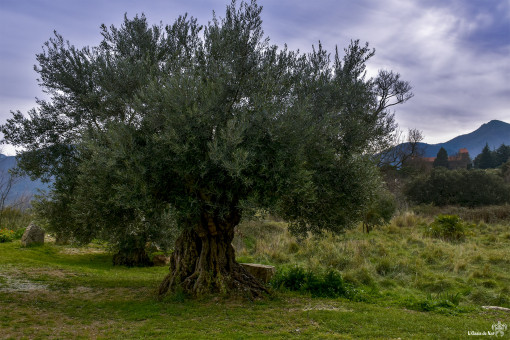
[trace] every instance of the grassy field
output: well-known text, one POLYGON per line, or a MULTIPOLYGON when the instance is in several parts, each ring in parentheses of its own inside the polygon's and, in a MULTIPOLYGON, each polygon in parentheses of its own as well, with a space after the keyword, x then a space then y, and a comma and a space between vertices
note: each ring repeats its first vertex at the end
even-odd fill
POLYGON ((319 239, 296 240, 288 234, 284 223, 271 221, 247 222, 240 226, 234 243, 241 261, 273 264, 280 270, 297 265, 307 269, 324 270, 331 268, 341 271, 344 279, 358 291, 356 299, 334 298, 313 298, 305 294, 276 289, 272 297, 262 301, 253 301, 219 297, 192 301, 178 294, 158 300, 154 291, 169 269, 163 267, 145 268, 112 267, 110 255, 99 245, 77 248, 49 243, 41 247, 21 248, 19 240, 0 244, 0 338, 36 338, 171 339, 329 338, 336 339, 456 339, 469 338, 468 332, 488 332, 498 320, 510 326, 510 312, 485 310, 479 306, 490 305, 509 307, 510 267, 510 226, 504 223, 494 224, 475 223, 468 226, 466 241, 457 244, 428 237, 425 232, 431 218, 406 213, 394 218, 391 224, 366 235, 359 230, 352 230, 341 236, 326 235, 319 239), (455 296, 455 304, 441 303, 455 296))
POLYGON ((330 268, 340 271, 344 279, 366 292, 367 299, 382 303, 412 307, 413 301, 419 305, 421 301, 440 299, 445 296, 456 296, 460 307, 487 305, 496 305, 510 308, 510 223, 504 222, 490 224, 465 221, 465 240, 461 242, 450 242, 427 236, 427 230, 433 220, 432 216, 417 215, 412 212, 405 212, 393 218, 391 224, 378 228, 369 234, 362 233, 360 228, 348 231, 342 236, 327 234, 320 238, 309 238, 300 241, 290 236, 283 222, 251 222, 241 225, 238 231, 239 236, 235 241, 238 257, 241 262, 255 262, 275 265, 280 268, 298 265, 305 268, 326 270, 330 268))

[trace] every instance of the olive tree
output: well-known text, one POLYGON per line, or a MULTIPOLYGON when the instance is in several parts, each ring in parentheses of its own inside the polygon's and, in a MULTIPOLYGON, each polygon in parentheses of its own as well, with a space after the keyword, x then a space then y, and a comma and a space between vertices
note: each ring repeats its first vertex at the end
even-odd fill
POLYGON ((78 49, 67 43, 58 34, 46 44, 46 50, 38 56, 41 83, 51 96, 51 101, 38 101, 39 107, 29 112, 27 117, 18 111, 2 128, 6 141, 26 148, 20 156, 20 166, 34 176, 52 176, 65 194, 73 221, 84 234, 98 235, 127 248, 139 247, 142 242, 178 234, 171 257, 170 272, 160 286, 160 293, 177 288, 196 295, 212 292, 242 291, 256 295, 265 293, 265 288, 236 262, 232 242, 235 228, 246 211, 257 209, 272 211, 288 221, 293 232, 298 234, 319 233, 325 231, 340 232, 360 221, 379 182, 372 155, 390 137, 395 128, 392 113, 386 108, 407 101, 412 95, 410 85, 393 72, 382 70, 376 78, 366 77, 366 63, 375 53, 366 45, 353 40, 341 57, 338 51, 332 56, 319 44, 311 53, 303 54, 272 45, 263 33, 259 6, 254 2, 237 4, 234 0, 222 18, 215 17, 203 27, 193 18, 181 16, 172 25, 150 27, 144 16, 126 19, 121 28, 102 26, 103 41, 98 47, 78 49))

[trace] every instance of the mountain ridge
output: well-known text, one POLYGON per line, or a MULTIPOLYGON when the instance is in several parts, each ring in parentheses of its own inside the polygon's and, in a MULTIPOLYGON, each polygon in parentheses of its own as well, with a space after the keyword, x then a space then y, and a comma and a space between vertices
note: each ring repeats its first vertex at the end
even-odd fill
MULTIPOLYGON (((12 205, 21 204, 22 206, 26 206, 33 196, 37 194, 42 190, 46 190, 49 188, 49 184, 43 183, 39 180, 33 181, 27 176, 16 178, 6 198, 5 205, 12 205)), ((9 175, 8 171, 16 167, 16 156, 7 156, 0 153, 0 190, 4 191, 6 190, 5 186, 9 175)))
POLYGON ((442 146, 447 151, 448 155, 454 155, 462 148, 466 148, 473 159, 480 153, 485 145, 488 144, 490 149, 497 149, 501 144, 510 145, 510 124, 499 120, 492 120, 487 123, 482 124, 479 128, 469 133, 457 136, 446 142, 434 144, 422 143, 418 143, 424 152, 424 157, 435 157, 442 146))

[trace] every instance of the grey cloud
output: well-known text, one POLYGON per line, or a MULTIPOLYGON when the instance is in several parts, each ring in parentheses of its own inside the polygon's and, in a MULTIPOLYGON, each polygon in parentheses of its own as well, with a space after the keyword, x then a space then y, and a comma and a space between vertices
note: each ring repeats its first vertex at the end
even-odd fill
MULTIPOLYGON (((380 69, 393 69, 414 85, 415 98, 397 109, 396 118, 403 129, 411 127, 423 130, 426 142, 440 142, 475 129, 483 123, 495 118, 510 122, 510 57, 510 5, 509 1, 422 0, 418 1, 396 0, 377 1, 371 0, 350 1, 344 0, 302 1, 280 0, 258 0, 264 8, 263 15, 265 33, 280 47, 285 43, 291 48, 307 52, 320 40, 326 49, 333 52, 336 44, 341 51, 353 39, 370 42, 377 54, 369 64, 369 72, 373 75, 380 69)), ((187 12, 204 24, 211 19, 212 9, 221 17, 229 0, 150 1, 103 1, 73 2, 61 0, 36 0, 22 3, 17 0, 3 0, 0 10, 0 56, 2 61, 0 68, 0 124, 7 118, 9 109, 24 109, 40 92, 35 83, 36 74, 32 70, 36 54, 55 28, 77 46, 98 44, 100 23, 120 25, 125 11, 130 17, 143 12, 151 22, 170 24, 181 14, 187 12)))

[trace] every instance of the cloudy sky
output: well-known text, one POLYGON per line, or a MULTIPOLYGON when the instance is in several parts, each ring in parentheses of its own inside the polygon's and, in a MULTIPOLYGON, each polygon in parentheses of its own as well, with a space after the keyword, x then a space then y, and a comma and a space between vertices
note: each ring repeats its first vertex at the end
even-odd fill
MULTIPOLYGON (((263 7, 264 30, 274 44, 281 46, 285 43, 291 48, 307 52, 320 40, 326 49, 334 52, 335 44, 342 50, 353 39, 369 42, 376 50, 376 54, 369 64, 369 71, 374 74, 379 69, 391 69, 401 74, 402 78, 411 82, 416 97, 404 105, 396 107, 396 118, 401 129, 416 128, 423 131, 427 143, 444 142, 458 135, 473 131, 482 124, 496 118, 510 123, 510 0, 314 0, 258 0, 263 7)), ((41 52, 43 43, 50 38, 55 30, 77 47, 97 45, 100 40, 99 27, 101 23, 120 25, 126 12, 129 18, 143 12, 151 23, 171 24, 180 14, 188 13, 204 24, 211 19, 213 9, 221 17, 228 0, 150 0, 91 0, 85 1, 53 0, 0 0, 0 124, 4 123, 12 110, 26 111, 35 106, 34 97, 44 97, 36 81, 37 75, 33 70, 36 54, 41 52)), ((3 153, 13 153, 12 149, 6 148, 3 153)))

